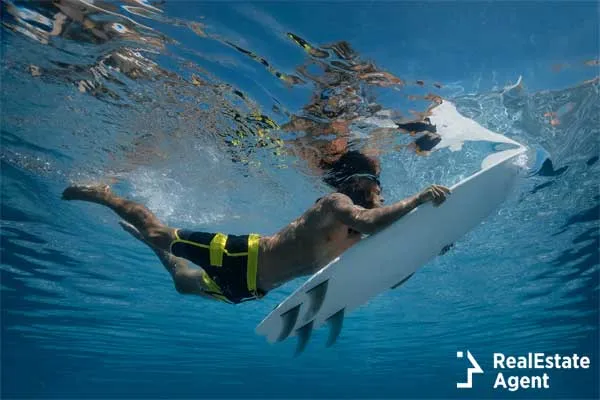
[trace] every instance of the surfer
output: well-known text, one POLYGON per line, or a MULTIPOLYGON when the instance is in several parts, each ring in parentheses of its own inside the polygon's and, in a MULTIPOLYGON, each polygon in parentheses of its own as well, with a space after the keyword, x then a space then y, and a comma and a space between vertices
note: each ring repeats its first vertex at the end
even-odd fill
POLYGON ((384 206, 379 180, 372 174, 353 174, 339 182, 338 191, 322 197, 302 215, 272 236, 246 235, 227 235, 220 233, 206 233, 170 227, 164 224, 149 210, 143 205, 118 196, 112 192, 108 185, 83 186, 73 185, 64 190, 62 197, 66 200, 80 200, 100 204, 110 208, 124 220, 121 224, 124 229, 151 247, 161 260, 172 277, 177 291, 184 294, 193 294, 205 296, 231 303, 237 303, 262 297, 269 291, 290 280, 316 272, 360 240, 362 236, 374 233, 386 227, 423 203, 430 202, 437 206, 444 202, 450 189, 436 184, 412 196, 388 206, 384 206), (190 268, 184 258, 198 265, 200 269, 190 268))

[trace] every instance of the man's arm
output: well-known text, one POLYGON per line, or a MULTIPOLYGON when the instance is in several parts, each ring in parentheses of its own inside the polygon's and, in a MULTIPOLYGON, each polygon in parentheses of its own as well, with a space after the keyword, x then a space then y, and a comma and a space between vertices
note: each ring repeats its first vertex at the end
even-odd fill
POLYGON ((420 205, 425 203, 431 201, 437 206, 444 202, 450 190, 443 186, 433 185, 417 194, 391 205, 373 209, 365 209, 359 206, 355 205, 349 197, 340 193, 335 193, 327 197, 327 205, 336 219, 353 229, 364 234, 372 234, 386 227, 399 219, 420 205))

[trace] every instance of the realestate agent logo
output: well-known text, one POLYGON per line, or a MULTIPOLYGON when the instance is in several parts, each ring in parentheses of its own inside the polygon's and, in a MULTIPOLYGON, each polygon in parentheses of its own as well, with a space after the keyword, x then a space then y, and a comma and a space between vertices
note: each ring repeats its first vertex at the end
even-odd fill
MULTIPOLYGON (((475 359, 471 353, 467 349, 467 357, 471 365, 471 367, 467 369, 467 382, 457 382, 457 388, 462 389, 468 388, 472 388, 473 380, 473 374, 478 373, 476 374, 483 373, 482 369, 475 359)), ((459 351, 455 354, 457 354, 457 358, 463 358, 464 356, 463 351, 459 351)))

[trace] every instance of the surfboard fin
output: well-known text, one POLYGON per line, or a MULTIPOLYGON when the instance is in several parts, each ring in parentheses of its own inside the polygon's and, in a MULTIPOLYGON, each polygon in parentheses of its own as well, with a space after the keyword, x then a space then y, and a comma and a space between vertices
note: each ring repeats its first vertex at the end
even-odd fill
POLYGON ((330 329, 328 339, 326 343, 326 347, 332 346, 337 340, 342 330, 345 310, 345 307, 328 318, 326 321, 329 325, 330 329))
POLYGON ((391 287, 391 289, 395 289, 399 287, 411 278, 414 274, 414 271, 413 273, 409 275, 391 287))
POLYGON ((281 332, 276 341, 278 342, 282 341, 287 338, 292 331, 297 321, 301 305, 300 304, 281 314, 281 317, 283 321, 283 327, 281 332))
POLYGON ((329 280, 326 280, 306 292, 309 298, 309 305, 308 310, 304 317, 304 321, 311 320, 317 314, 322 306, 327 292, 329 280))
POLYGON ((310 339, 313 328, 314 319, 298 329, 296 331, 298 337, 298 341, 296 349, 295 356, 300 355, 305 349, 310 339))

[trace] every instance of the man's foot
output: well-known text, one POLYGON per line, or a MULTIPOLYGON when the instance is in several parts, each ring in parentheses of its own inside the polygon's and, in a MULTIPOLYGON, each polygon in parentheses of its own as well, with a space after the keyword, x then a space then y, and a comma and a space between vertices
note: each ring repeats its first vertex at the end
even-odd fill
POLYGON ((62 200, 71 200, 94 201, 102 200, 106 198, 110 193, 110 187, 105 184, 100 184, 98 185, 74 185, 70 186, 63 191, 62 196, 62 200))
POLYGON ((145 242, 145 241, 139 230, 129 223, 125 221, 119 221, 119 223, 123 229, 124 230, 129 233, 134 237, 139 240, 145 242))

